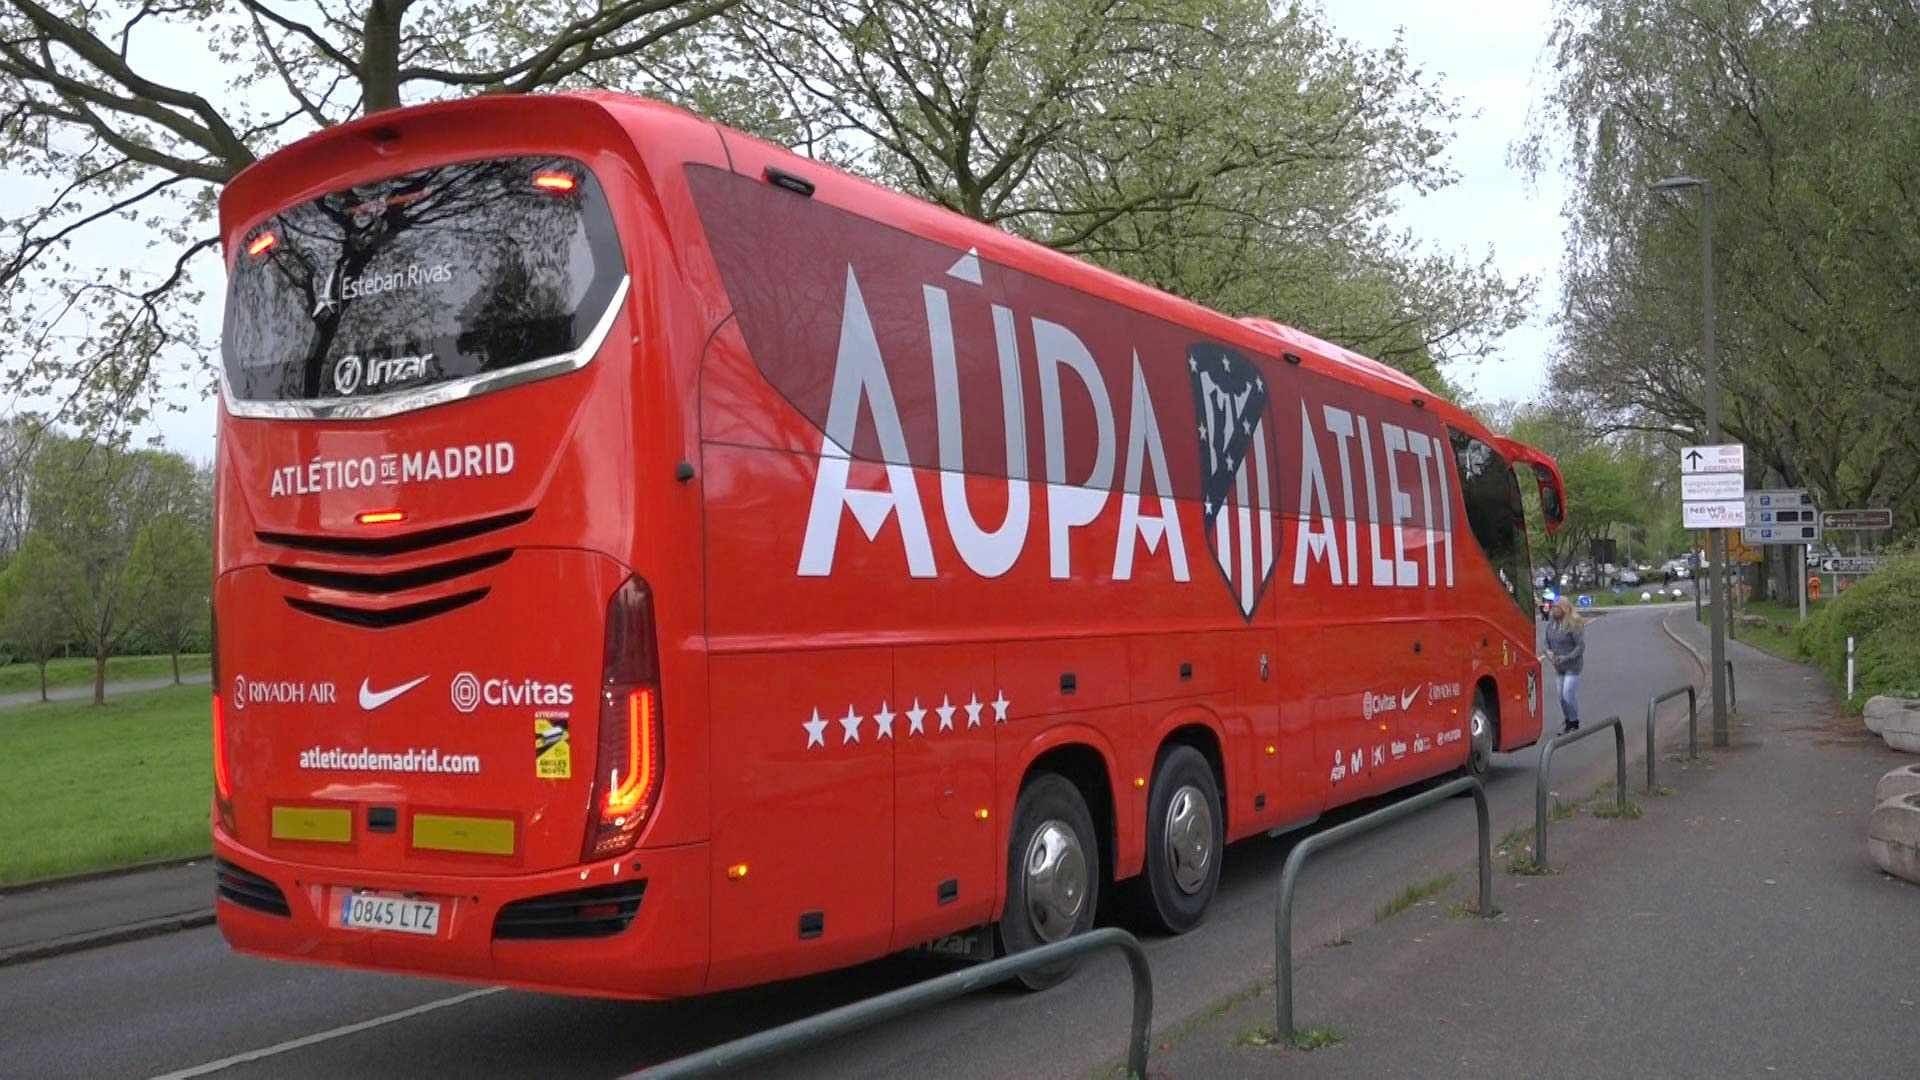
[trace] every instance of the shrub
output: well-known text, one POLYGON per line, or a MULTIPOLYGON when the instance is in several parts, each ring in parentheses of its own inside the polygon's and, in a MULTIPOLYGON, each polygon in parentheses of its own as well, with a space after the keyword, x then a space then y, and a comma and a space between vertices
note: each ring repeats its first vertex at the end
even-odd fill
POLYGON ((1830 601, 1826 601, 1795 636, 1801 650, 1837 684, 1844 687, 1847 637, 1855 638, 1856 692, 1848 706, 1856 709, 1869 696, 1886 693, 1920 697, 1920 551, 1910 550, 1890 559, 1878 572, 1866 576, 1830 601))

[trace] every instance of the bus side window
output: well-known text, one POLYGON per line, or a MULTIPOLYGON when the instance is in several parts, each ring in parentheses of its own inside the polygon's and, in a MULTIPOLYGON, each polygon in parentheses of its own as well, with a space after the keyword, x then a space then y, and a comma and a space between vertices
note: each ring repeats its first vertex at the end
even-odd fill
POLYGON ((1449 429, 1460 487, 1471 532, 1504 589, 1529 618, 1533 618, 1532 576, 1521 493, 1513 468, 1492 446, 1456 429, 1449 429))

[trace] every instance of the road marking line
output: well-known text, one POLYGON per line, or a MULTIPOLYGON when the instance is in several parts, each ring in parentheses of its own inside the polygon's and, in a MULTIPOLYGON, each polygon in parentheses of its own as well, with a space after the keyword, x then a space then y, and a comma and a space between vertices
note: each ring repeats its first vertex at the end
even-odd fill
POLYGON ((245 1052, 190 1068, 157 1076, 152 1080, 186 1080, 220 1071, 233 1066, 259 1060, 409 1018, 499 992, 503 987, 484 988, 429 1002, 386 1015, 308 1035, 267 1047, 245 1052))

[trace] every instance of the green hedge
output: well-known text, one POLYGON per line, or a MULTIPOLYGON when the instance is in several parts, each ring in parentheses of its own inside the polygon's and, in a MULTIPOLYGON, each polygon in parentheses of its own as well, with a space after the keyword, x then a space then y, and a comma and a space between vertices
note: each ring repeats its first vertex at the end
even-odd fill
POLYGON ((1797 633, 1799 648, 1844 689, 1847 637, 1855 637, 1856 693, 1848 705, 1857 710, 1867 698, 1880 693, 1920 697, 1920 550, 1910 550, 1889 560, 1879 571, 1860 580, 1831 600, 1820 603, 1819 609, 1797 633))

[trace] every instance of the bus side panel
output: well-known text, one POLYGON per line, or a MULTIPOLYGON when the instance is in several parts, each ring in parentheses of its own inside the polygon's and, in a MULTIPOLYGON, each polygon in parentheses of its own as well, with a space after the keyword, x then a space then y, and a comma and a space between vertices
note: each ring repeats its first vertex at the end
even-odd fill
POLYGON ((894 842, 896 924, 892 947, 900 949, 993 920, 998 912, 994 801, 994 750, 992 740, 965 737, 967 695, 994 684, 994 657, 991 645, 905 646, 893 651, 894 720, 897 812, 894 842))
POLYGON ((893 676, 890 649, 877 647, 714 656, 712 660, 713 830, 713 951, 709 991, 845 966, 885 953, 893 938, 894 740, 880 735, 873 717, 893 676))

